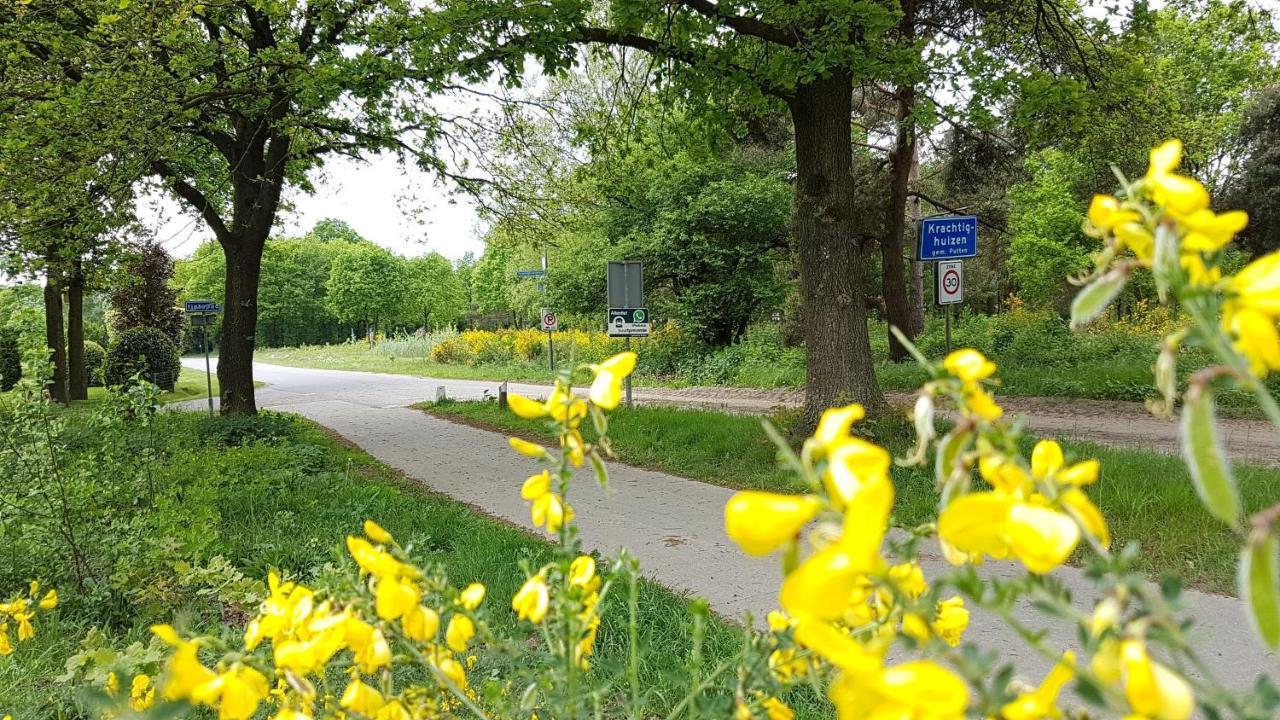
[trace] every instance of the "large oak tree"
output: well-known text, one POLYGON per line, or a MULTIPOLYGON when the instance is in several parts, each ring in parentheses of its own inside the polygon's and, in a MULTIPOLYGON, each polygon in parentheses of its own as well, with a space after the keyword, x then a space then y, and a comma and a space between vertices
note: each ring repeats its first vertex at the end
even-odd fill
POLYGON ((15 17, 0 22, 0 43, 20 61, 62 69, 64 82, 82 86, 81 101, 62 108, 113 145, 129 147, 150 174, 195 212, 216 238, 226 259, 225 306, 218 372, 223 413, 256 412, 252 370, 257 318, 257 297, 263 249, 277 217, 286 185, 307 186, 307 173, 333 154, 357 155, 374 151, 394 151, 443 171, 430 151, 439 119, 427 101, 439 88, 423 65, 437 59, 420 39, 424 34, 422 4, 398 0, 315 0, 303 3, 290 0, 161 0, 135 4, 90 0, 30 0, 15 17))

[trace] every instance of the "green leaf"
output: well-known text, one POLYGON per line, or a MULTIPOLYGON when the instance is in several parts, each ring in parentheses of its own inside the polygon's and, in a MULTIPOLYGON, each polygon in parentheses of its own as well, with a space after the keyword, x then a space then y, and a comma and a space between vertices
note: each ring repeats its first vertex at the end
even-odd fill
POLYGON ((1277 585, 1278 579, 1277 560, 1278 546, 1276 537, 1268 531, 1264 538, 1251 540, 1242 550, 1238 573, 1238 590, 1248 609, 1258 634, 1267 646, 1274 649, 1280 646, 1280 589, 1277 585))
POLYGON ((1162 303, 1166 301, 1169 289, 1177 280, 1181 272, 1178 241, 1176 235, 1170 226, 1162 224, 1156 229, 1153 265, 1153 275, 1159 299, 1162 303))
POLYGON ((1205 386, 1193 386, 1187 393, 1181 421, 1181 435, 1182 453, 1202 502, 1213 515, 1232 527, 1237 525, 1240 512, 1239 494, 1218 435, 1215 419, 1215 405, 1211 389, 1205 386))
MULTIPOLYGON (((953 473, 956 459, 967 447, 972 436, 972 432, 961 432, 953 431, 945 436, 938 442, 935 460, 935 478, 939 488, 947 488, 949 479, 953 473)), ((944 504, 949 498, 943 498, 944 504)))
POLYGON ((1127 275, 1119 270, 1113 270, 1096 279, 1081 290, 1074 299, 1071 306, 1071 328, 1077 329, 1086 325, 1104 311, 1121 291, 1127 280, 1127 275))

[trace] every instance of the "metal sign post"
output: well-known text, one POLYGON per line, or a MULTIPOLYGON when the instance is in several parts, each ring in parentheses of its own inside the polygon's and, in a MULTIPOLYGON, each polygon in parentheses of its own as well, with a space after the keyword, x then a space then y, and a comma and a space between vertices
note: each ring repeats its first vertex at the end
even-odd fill
MULTIPOLYGON (((651 325, 648 309, 644 306, 643 263, 639 261, 609 261, 607 265, 607 289, 608 311, 607 332, 610 337, 624 337, 624 349, 631 350, 631 337, 648 337, 651 325)), ((633 405, 631 374, 625 380, 625 400, 629 407, 633 405)))
POLYGON ((555 358, 552 334, 558 327, 558 317, 554 310, 547 308, 542 308, 540 312, 540 326, 543 331, 547 333, 550 369, 554 372, 555 368, 555 358))
POLYGON ((201 327, 201 337, 206 366, 207 402, 211 418, 214 414, 212 386, 212 374, 209 355, 210 349, 207 331, 207 327, 216 323, 217 315, 222 309, 221 305, 213 301, 202 300, 188 301, 184 304, 184 310, 189 316, 192 325, 201 327))
POLYGON ((963 300, 963 260, 943 260, 935 263, 935 295, 936 303, 943 308, 945 323, 945 342, 947 354, 951 353, 951 319, 952 313, 951 306, 960 304, 963 300))

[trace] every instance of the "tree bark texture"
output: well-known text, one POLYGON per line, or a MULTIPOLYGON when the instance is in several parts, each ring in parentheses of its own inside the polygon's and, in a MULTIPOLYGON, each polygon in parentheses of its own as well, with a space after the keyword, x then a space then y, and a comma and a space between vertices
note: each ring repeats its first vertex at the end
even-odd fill
POLYGON ((51 352, 50 358, 53 365, 53 373, 49 386, 50 398, 64 405, 68 403, 67 360, 63 320, 62 283, 58 272, 51 261, 46 270, 46 281, 43 292, 46 336, 46 343, 51 352))
POLYGON ((261 243, 257 248, 228 245, 224 250, 227 266, 224 290, 223 329, 216 372, 220 388, 220 411, 222 415, 239 414, 253 414, 257 412, 252 366, 256 335, 258 286, 261 270, 261 243))
POLYGON ((869 340, 865 299, 865 239, 855 232, 855 186, 852 169, 851 120, 853 83, 847 74, 836 74, 799 87, 789 103, 795 131, 797 178, 793 208, 793 223, 801 281, 804 338, 807 351, 805 408, 801 423, 806 429, 815 425, 822 410, 838 404, 859 401, 876 413, 886 405, 874 373, 869 340))
POLYGON ((88 398, 88 373, 85 365, 84 342, 84 325, 83 302, 85 281, 82 262, 76 259, 67 280, 67 353, 68 393, 71 400, 84 400, 88 398))
MULTIPOLYGON (((897 130, 895 143, 889 157, 890 176, 889 181, 889 199, 886 209, 883 234, 880 240, 883 274, 883 293, 887 323, 906 332, 910 326, 911 306, 907 283, 907 270, 904 249, 907 198, 912 159, 915 153, 915 139, 914 124, 910 117, 915 91, 911 86, 898 89, 897 130)), ((900 361, 909 357, 906 349, 890 331, 889 336, 889 353, 891 361, 900 361)))
MULTIPOLYGON (((907 328, 905 330, 907 337, 913 340, 924 332, 925 300, 923 279, 925 263, 912 259, 910 263, 910 279, 908 290, 910 309, 907 328)), ((911 249, 915 247, 914 233, 918 231, 921 218, 920 199, 917 195, 909 199, 908 206, 911 222, 907 240, 911 249)), ((908 181, 908 188, 917 188, 919 183, 919 143, 915 142, 913 146, 911 166, 908 181)))

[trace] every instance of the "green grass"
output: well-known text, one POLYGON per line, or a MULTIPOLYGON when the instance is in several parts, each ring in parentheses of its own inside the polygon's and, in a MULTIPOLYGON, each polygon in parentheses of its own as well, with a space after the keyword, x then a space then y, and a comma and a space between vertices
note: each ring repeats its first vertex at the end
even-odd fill
MULTIPOLYGON (((439 363, 417 357, 398 357, 371 350, 366 346, 356 344, 260 350, 255 355, 256 361, 287 366, 374 372, 449 379, 516 381, 550 383, 553 377, 549 369, 541 364, 467 365, 439 363)), ((1151 366, 1155 356, 1141 361, 1125 358, 1059 367, 1001 365, 1001 394, 1011 396, 1038 397, 1059 397, 1139 402, 1155 395, 1151 366)), ((738 383, 747 387, 800 389, 804 386, 804 368, 783 363, 741 364, 735 373, 738 383)), ((875 368, 884 391, 913 392, 926 378, 926 373, 913 362, 896 363, 878 362, 875 368)), ((1253 395, 1237 390, 1223 390, 1218 397, 1219 412, 1225 417, 1261 417, 1253 395)), ((692 384, 680 377, 637 374, 635 381, 641 387, 679 387, 692 384)))
MULTIPOLYGON (((524 580, 518 564, 523 559, 536 566, 550 557, 552 547, 540 538, 428 490, 301 419, 290 420, 283 439, 274 420, 268 433, 258 421, 210 419, 197 412, 178 412, 159 415, 156 422, 166 450, 158 470, 167 487, 180 488, 173 499, 201 518, 199 549, 192 551, 194 561, 222 555, 249 578, 262 579, 271 568, 310 583, 348 565, 341 538, 358 530, 364 517, 377 519, 424 564, 439 563, 457 587, 476 580, 489 586, 488 614, 494 627, 514 629, 516 619, 506 603, 524 580), (278 438, 241 446, 237 438, 278 438)), ((107 624, 110 643, 118 649, 135 640, 148 641, 147 624, 176 617, 194 631, 216 631, 219 618, 232 618, 222 633, 235 638, 245 618, 243 611, 209 609, 209 602, 174 584, 174 573, 131 581, 130 586, 152 600, 107 608, 77 597, 65 582, 59 585, 64 601, 54 618, 39 627, 38 640, 20 645, 16 653, 0 662, 0 713, 21 717, 76 717, 73 687, 53 681, 90 627, 107 624)), ((689 650, 689 613, 686 599, 647 581, 640 588, 641 683, 651 701, 650 714, 663 712, 683 697, 688 678, 682 675, 689 650)), ((607 599, 595 662, 600 672, 617 671, 625 662, 627 651, 624 592, 607 599)), ((708 624, 703 648, 708 666, 741 647, 740 629, 713 617, 708 624)), ((825 717, 824 705, 803 689, 791 697, 802 717, 825 717)), ((47 579, 66 568, 10 568, 17 578, 40 574, 47 579)), ((146 544, 161 547, 172 541, 157 535, 146 544)), ((483 655, 477 673, 485 672, 483 655)))
MULTIPOLYGON (((213 396, 217 396, 219 392, 219 384, 215 373, 210 377, 203 371, 183 367, 173 391, 161 393, 160 401, 167 404, 208 397, 207 379, 211 381, 213 396)), ((74 402, 74 406, 93 406, 102 403, 107 398, 107 390, 102 387, 89 387, 87 400, 74 402)), ((263 387, 265 383, 255 381, 255 387, 263 387)), ((2 397, 18 392, 14 390, 0 395, 2 397)))
POLYGON ((257 350, 254 359, 258 362, 296 367, 373 372, 451 379, 482 380, 511 380, 550 383, 554 376, 547 366, 526 364, 475 366, 439 363, 418 357, 398 357, 373 351, 363 344, 351 343, 337 345, 257 350))
MULTIPOLYGON (((611 413, 610 435, 615 453, 626 463, 729 487, 800 492, 804 485, 777 466, 775 448, 764 434, 759 416, 733 415, 704 410, 646 406, 630 408, 623 406, 611 413)), ((494 402, 465 402, 447 401, 443 403, 422 403, 415 406, 434 415, 519 435, 531 440, 550 441, 553 437, 543 421, 520 419, 494 402)), ((597 435, 590 423, 583 423, 583 433, 590 441, 597 435)))
MULTIPOLYGON (((1140 568, 1153 578, 1172 573, 1180 576, 1188 585, 1218 593, 1233 594, 1238 548, 1235 538, 1201 507, 1185 468, 1179 458, 1066 440, 1063 444, 1069 458, 1099 458, 1103 467, 1102 480, 1088 491, 1108 519, 1117 549, 1132 540, 1141 543, 1140 568)), ((756 417, 705 411, 642 406, 618 409, 612 416, 610 429, 617 455, 622 462, 729 487, 797 492, 803 489, 797 479, 777 468, 774 449, 756 417)), ((417 406, 437 416, 547 441, 553 436, 540 421, 521 420, 490 402, 450 402, 417 406)), ((893 476, 897 490, 894 523, 909 528, 937 518, 932 469, 894 467, 893 476)), ((1275 469, 1238 465, 1236 476, 1248 512, 1280 502, 1280 486, 1275 481, 1275 469)), ((901 458, 912 444, 910 427, 901 421, 859 425, 862 431, 901 458)), ((1029 454, 1033 439, 1027 438, 1025 451, 1029 454)))

